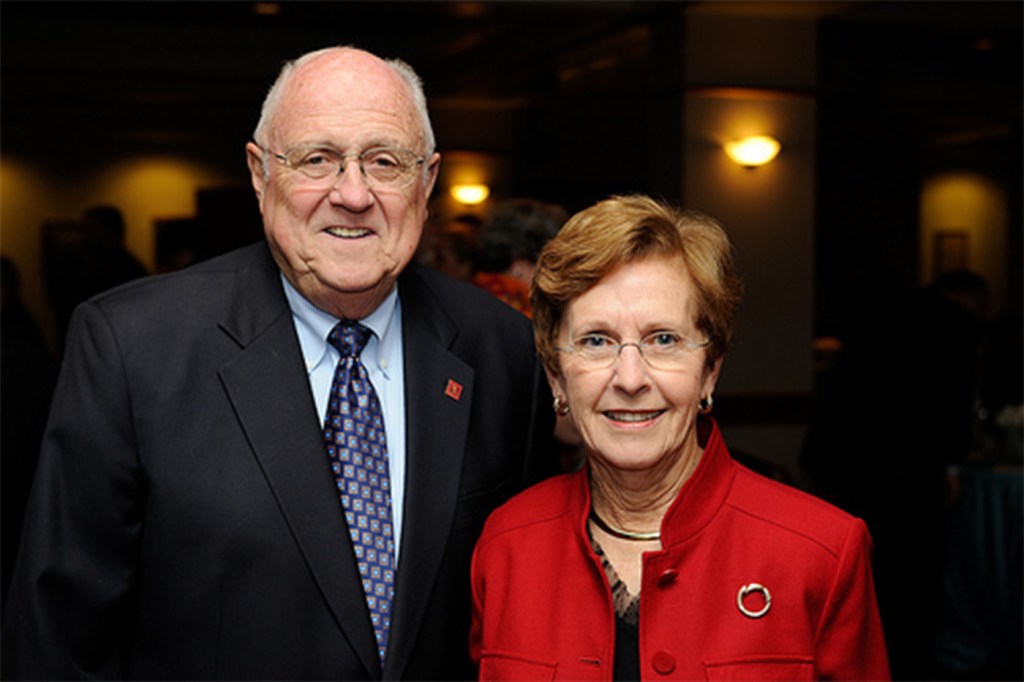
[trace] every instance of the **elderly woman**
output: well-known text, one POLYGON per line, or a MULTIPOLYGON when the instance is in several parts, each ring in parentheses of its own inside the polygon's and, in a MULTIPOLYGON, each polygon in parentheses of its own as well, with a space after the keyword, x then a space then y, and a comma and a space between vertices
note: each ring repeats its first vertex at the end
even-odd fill
POLYGON ((887 679, 889 670, 870 569, 870 541, 865 523, 813 497, 748 470, 732 459, 711 413, 713 394, 735 323, 741 289, 732 269, 731 246, 722 228, 707 216, 678 210, 640 195, 608 199, 575 215, 542 252, 532 288, 535 334, 559 414, 572 414, 588 453, 584 469, 548 480, 513 498, 490 517, 475 550, 472 576, 474 608, 470 648, 482 679, 744 679, 748 680, 887 679))

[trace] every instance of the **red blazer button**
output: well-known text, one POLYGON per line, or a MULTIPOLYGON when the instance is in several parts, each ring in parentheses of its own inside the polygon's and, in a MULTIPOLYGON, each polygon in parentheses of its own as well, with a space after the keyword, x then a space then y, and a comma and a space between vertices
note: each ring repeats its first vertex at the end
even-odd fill
POLYGON ((676 664, 676 660, 673 654, 668 651, 662 650, 655 653, 652 662, 654 668, 656 672, 662 675, 669 675, 674 671, 676 664))
POLYGON ((678 577, 678 572, 674 569, 666 569, 658 578, 658 583, 659 587, 664 588, 668 587, 676 581, 678 577))

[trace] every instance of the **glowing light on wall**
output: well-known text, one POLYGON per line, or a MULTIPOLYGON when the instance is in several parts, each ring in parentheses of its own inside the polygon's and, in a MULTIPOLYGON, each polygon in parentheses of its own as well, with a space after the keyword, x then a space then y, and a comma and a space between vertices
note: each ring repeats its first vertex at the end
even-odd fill
POLYGON ((468 205, 476 205, 481 203, 487 199, 490 193, 490 188, 484 184, 456 184, 451 187, 450 192, 452 197, 461 204, 468 205))
POLYGON ((735 162, 746 167, 751 168, 767 164, 775 158, 781 149, 781 144, 773 137, 762 135, 744 137, 737 140, 729 141, 724 144, 724 149, 727 155, 735 162))

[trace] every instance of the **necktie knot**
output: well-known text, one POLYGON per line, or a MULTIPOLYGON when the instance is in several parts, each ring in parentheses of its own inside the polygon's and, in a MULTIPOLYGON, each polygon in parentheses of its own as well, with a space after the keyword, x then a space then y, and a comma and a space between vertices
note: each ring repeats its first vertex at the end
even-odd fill
POLYGON ((355 320, 342 320, 333 328, 328 337, 328 342, 339 351, 342 357, 358 357, 372 334, 371 330, 355 320))

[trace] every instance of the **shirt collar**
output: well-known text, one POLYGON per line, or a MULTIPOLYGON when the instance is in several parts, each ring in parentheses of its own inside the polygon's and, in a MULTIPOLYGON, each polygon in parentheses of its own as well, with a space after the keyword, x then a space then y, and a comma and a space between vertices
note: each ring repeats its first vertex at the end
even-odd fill
MULTIPOLYGON (((286 297, 294 320, 307 371, 311 374, 322 362, 329 362, 331 367, 336 363, 337 353, 327 342, 327 336, 340 319, 317 308, 298 292, 282 274, 281 279, 286 297)), ((361 356, 365 363, 374 363, 385 376, 389 376, 390 364, 387 359, 401 341, 391 332, 396 326, 394 320, 400 309, 398 303, 398 287, 394 286, 381 304, 367 316, 359 321, 373 332, 374 336, 369 341, 361 356)))

